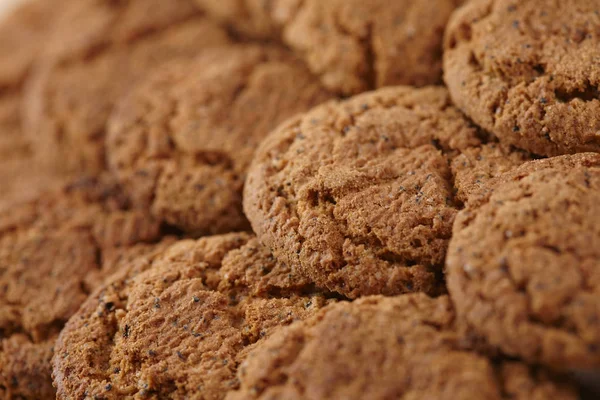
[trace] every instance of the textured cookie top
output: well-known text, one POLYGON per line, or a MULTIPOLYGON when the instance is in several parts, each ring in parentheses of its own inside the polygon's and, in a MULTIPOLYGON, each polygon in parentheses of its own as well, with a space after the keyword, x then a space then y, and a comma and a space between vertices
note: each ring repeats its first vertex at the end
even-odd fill
POLYGON ((487 399, 577 399, 575 391, 558 380, 554 381, 544 372, 531 369, 519 362, 495 361, 463 348, 463 340, 454 330, 452 323, 454 317, 449 299, 445 297, 433 299, 421 294, 388 298, 376 297, 364 298, 351 303, 340 303, 327 307, 314 317, 282 329, 253 350, 239 368, 240 390, 228 393, 227 399, 487 399))
POLYGON ((140 242, 155 241, 159 236, 159 224, 145 213, 127 210, 126 203, 116 188, 107 182, 87 180, 41 195, 37 200, 4 210, 0 214, 0 339, 2 348, 0 356, 0 387, 12 394, 44 399, 43 394, 52 391, 47 353, 47 348, 69 318, 105 276, 114 271, 113 267, 104 265, 104 260, 114 252, 140 242), (26 346, 17 346, 13 343, 28 341, 26 346))
POLYGON ((230 0, 226 1, 196 0, 201 8, 230 24, 233 28, 251 36, 281 40, 304 59, 314 73, 320 76, 328 89, 345 94, 354 94, 379 87, 400 84, 422 86, 439 82, 441 77, 441 53, 443 32, 448 18, 459 1, 453 0, 436 0, 425 3, 417 0, 400 1, 378 0, 303 0, 276 0, 267 2, 260 0, 230 0))
POLYGON ((26 131, 39 155, 50 165, 62 171, 96 173, 104 168, 104 143, 107 119, 114 105, 134 82, 164 62, 179 58, 192 57, 204 48, 229 43, 228 35, 212 22, 199 15, 191 0, 128 0, 124 1, 88 0, 75 2, 68 9, 50 38, 44 57, 27 90, 25 115, 26 131))
POLYGON ((504 142, 535 153, 549 156, 576 152, 600 150, 600 74, 598 48, 600 41, 600 7, 596 1, 582 0, 567 0, 558 2, 550 0, 519 1, 511 0, 475 0, 468 3, 454 14, 447 29, 444 59, 445 80, 455 103, 479 125, 495 134, 504 142))
POLYGON ((248 228, 242 209, 242 188, 248 166, 256 148, 262 139, 281 122, 326 100, 330 97, 316 78, 312 77, 303 65, 282 49, 264 46, 244 45, 208 50, 192 61, 175 62, 158 71, 142 83, 118 105, 111 118, 107 144, 109 166, 115 172, 138 206, 148 209, 158 218, 193 233, 215 233, 248 228))
POLYGON ((431 294, 440 292, 439 277, 457 208, 453 198, 452 178, 448 158, 461 150, 480 144, 476 131, 450 103, 447 93, 443 88, 415 89, 400 86, 358 96, 344 102, 330 102, 284 124, 264 141, 257 153, 246 183, 244 203, 246 213, 259 239, 271 249, 277 258, 300 269, 318 285, 351 297, 369 294, 395 294, 420 290, 431 294))
POLYGON ((543 363, 562 368, 583 368, 600 366, 600 242, 600 155, 589 153, 530 162, 496 179, 491 189, 461 212, 456 220, 447 260, 447 277, 449 289, 457 308, 457 313, 492 344, 511 356, 518 356, 530 362, 543 363))
POLYGON ((132 397, 220 399, 228 390, 237 388, 236 370, 245 348, 267 336, 277 327, 308 317, 329 302, 324 297, 294 289, 284 280, 289 271, 284 265, 276 263, 269 253, 260 248, 257 240, 246 234, 229 234, 188 241, 178 242, 162 253, 134 266, 128 273, 118 277, 89 297, 77 314, 70 320, 58 339, 53 360, 53 375, 59 398, 101 397, 106 399, 132 397), (253 274, 250 269, 259 269, 261 274, 253 274))

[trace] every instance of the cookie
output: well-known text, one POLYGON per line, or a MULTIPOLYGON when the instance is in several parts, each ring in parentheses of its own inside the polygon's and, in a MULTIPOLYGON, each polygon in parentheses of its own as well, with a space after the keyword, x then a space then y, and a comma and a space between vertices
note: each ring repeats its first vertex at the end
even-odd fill
POLYGON ((200 7, 246 35, 280 40, 305 60, 312 72, 321 77, 324 85, 334 92, 349 95, 380 87, 403 84, 421 86, 441 82, 443 31, 449 16, 458 4, 457 0, 436 0, 425 5, 419 1, 392 2, 385 0, 333 0, 329 1, 313 0, 302 1, 292 0, 278 0, 266 2, 261 0, 222 1, 196 0, 200 7))
POLYGON ((104 278, 115 270, 104 262, 116 252, 142 242, 153 242, 160 238, 160 225, 144 212, 128 210, 123 197, 113 185, 101 180, 84 180, 64 187, 60 190, 44 194, 34 201, 0 212, 0 350, 0 397, 42 399, 54 397, 50 375, 49 351, 56 337, 69 317, 74 314, 93 289, 102 283, 104 278))
POLYGON ((454 199, 450 159, 465 149, 482 144, 477 131, 451 104, 446 90, 440 87, 419 88, 400 87, 383 89, 339 102, 329 102, 280 126, 260 146, 249 172, 244 194, 244 208, 257 236, 282 261, 301 271, 318 285, 352 298, 370 294, 392 295, 410 292, 438 293, 443 290, 441 275, 447 246, 458 206, 454 199))
POLYGON ((575 389, 558 378, 517 361, 495 360, 464 348, 463 339, 454 331, 451 303, 447 297, 432 299, 422 294, 412 294, 393 298, 369 297, 350 303, 340 303, 327 307, 315 316, 281 330, 253 349, 239 368, 240 390, 228 393, 227 399, 449 399, 578 399, 575 389))
POLYGON ((240 45, 208 50, 192 61, 176 62, 162 68, 139 85, 116 108, 110 120, 107 142, 109 166, 129 193, 137 206, 150 210, 156 218, 194 234, 221 233, 247 229, 248 223, 242 212, 242 189, 247 169, 256 148, 262 139, 281 122, 330 98, 330 96, 300 62, 283 50, 275 47, 248 45, 240 45))
POLYGON ((201 15, 191 0, 160 1, 135 0, 123 1, 91 0, 83 2, 75 2, 68 7, 50 38, 43 58, 27 89, 24 115, 26 131, 36 151, 47 165, 60 171, 94 174, 104 169, 106 123, 114 105, 137 79, 166 61, 194 56, 204 48, 230 43, 225 31, 201 15))
POLYGON ((292 287, 286 279, 288 267, 279 263, 250 234, 234 234, 206 237, 197 241, 187 240, 176 243, 148 263, 131 269, 95 292, 69 321, 57 341, 53 361, 53 376, 59 399, 94 397, 107 399, 149 397, 165 399, 196 398, 219 399, 229 390, 239 386, 235 376, 240 358, 247 347, 266 338, 277 328, 308 317, 331 301, 307 287, 305 291, 292 287), (262 273, 256 275, 247 270, 248 266, 262 273))
POLYGON ((476 196, 481 192, 487 190, 489 181, 525 163, 534 159, 534 156, 527 152, 508 146, 503 145, 494 141, 492 141, 479 146, 471 147, 462 151, 461 154, 454 158, 451 163, 451 168, 454 178, 455 195, 457 200, 466 203, 471 196, 476 196))
POLYGON ((45 36, 60 13, 61 6, 72 0, 33 0, 24 2, 6 15, 0 20, 0 54, 4 55, 0 68, 0 160, 5 161, 29 156, 28 142, 21 130, 20 110, 22 97, 21 90, 26 79, 38 54, 42 48, 45 36))
POLYGON ((447 28, 444 58, 444 77, 455 104, 479 125, 498 136, 502 142, 540 155, 553 156, 561 154, 600 150, 600 73, 597 67, 599 60, 597 50, 600 39, 600 8, 596 1, 572 0, 557 2, 546 0, 520 2, 513 0, 476 0, 467 3, 454 14, 447 28))
POLYGON ((541 363, 557 368, 589 369, 600 367, 600 275, 598 271, 600 236, 598 220, 600 199, 600 155, 593 153, 580 154, 530 162, 492 181, 491 189, 458 214, 449 248, 446 268, 449 291, 456 306, 458 315, 491 344, 511 356, 517 356, 531 363, 541 363))

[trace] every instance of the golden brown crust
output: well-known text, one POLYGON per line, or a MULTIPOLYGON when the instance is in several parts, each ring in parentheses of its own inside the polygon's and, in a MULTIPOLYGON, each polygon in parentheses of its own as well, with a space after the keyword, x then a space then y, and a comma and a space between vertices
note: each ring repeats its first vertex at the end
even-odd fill
POLYGON ((239 368, 240 390, 228 393, 227 400, 246 399, 442 399, 577 399, 576 390, 559 380, 553 380, 545 372, 530 368, 522 363, 491 359, 464 348, 464 343, 453 327, 454 316, 448 297, 433 299, 421 294, 390 298, 376 297, 364 298, 351 303, 340 303, 327 307, 313 317, 285 328, 254 348, 239 368))
POLYGON ((495 134, 505 143, 541 155, 551 156, 569 153, 600 150, 600 71, 597 67, 597 50, 600 37, 600 16, 597 2, 587 0, 570 0, 562 1, 540 0, 521 2, 513 0, 475 0, 468 3, 454 14, 447 28, 444 58, 445 81, 456 104, 479 125, 495 134))
POLYGON ((509 355, 519 357, 531 363, 542 363, 558 368, 598 368, 600 364, 600 297, 599 252, 600 154, 588 153, 530 162, 493 180, 488 190, 469 202, 469 206, 458 214, 455 224, 446 265, 449 290, 456 305, 458 315, 490 343, 509 355))
POLYGON ((249 228, 242 211, 242 188, 247 168, 260 141, 281 122, 330 98, 328 94, 299 61, 283 50, 275 47, 244 45, 225 47, 206 51, 195 60, 172 63, 147 79, 119 104, 112 116, 107 143, 109 164, 138 206, 149 210, 159 219, 196 234, 220 233, 249 228))
POLYGON ((204 238, 197 241, 181 241, 115 279, 89 297, 77 314, 70 320, 58 339, 53 360, 53 375, 60 399, 100 396, 107 399, 127 397, 186 398, 200 398, 219 399, 238 384, 235 374, 245 347, 268 336, 277 327, 307 318, 329 302, 323 296, 296 291, 279 277, 287 274, 287 268, 279 264, 248 234, 229 234, 204 238), (249 265, 245 255, 249 255, 254 268, 271 268, 257 280, 237 279, 249 265))
POLYGON ((43 59, 28 85, 25 112, 26 131, 35 149, 47 164, 61 171, 94 174, 104 169, 104 143, 107 120, 115 102, 120 99, 128 87, 154 68, 169 60, 194 56, 202 49, 230 42, 227 35, 220 27, 199 15, 191 0, 132 0, 124 1, 90 0, 75 3, 68 8, 50 39, 43 59))
POLYGON ((451 104, 445 89, 436 87, 420 89, 400 87, 379 90, 341 102, 330 102, 284 124, 265 140, 258 151, 246 182, 244 205, 246 213, 259 239, 271 249, 277 258, 300 270, 318 285, 353 298, 369 294, 391 295, 408 292, 421 291, 433 294, 443 290, 439 278, 457 206, 454 201, 449 159, 463 150, 481 144, 476 131, 451 104))

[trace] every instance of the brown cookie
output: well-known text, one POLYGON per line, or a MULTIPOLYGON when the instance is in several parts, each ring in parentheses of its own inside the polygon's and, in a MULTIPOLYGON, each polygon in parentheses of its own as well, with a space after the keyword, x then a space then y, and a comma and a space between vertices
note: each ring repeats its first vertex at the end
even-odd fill
POLYGON ((550 156, 568 153, 600 150, 600 75, 598 49, 600 41, 600 6, 596 1, 582 0, 567 0, 558 2, 547 0, 518 1, 514 0, 477 0, 469 2, 454 14, 447 28, 444 58, 445 80, 456 105, 478 124, 496 135, 505 143, 542 155, 550 156))
POLYGON ((456 220, 447 258, 447 277, 449 290, 460 317, 491 344, 511 356, 517 356, 529 362, 546 364, 559 368, 598 368, 600 364, 600 272, 598 266, 600 243, 600 155, 593 152, 530 162, 492 181, 490 189, 460 213, 456 220))
POLYGON ((242 212, 242 189, 247 169, 256 148, 262 139, 281 122, 330 98, 328 94, 302 64, 282 49, 267 46, 241 45, 208 50, 193 61, 180 61, 162 68, 143 82, 117 106, 110 121, 107 144, 109 165, 139 207, 149 209, 159 219, 196 234, 219 233, 247 229, 248 223, 242 212))
POLYGON ((126 203, 115 187, 104 181, 87 180, 63 187, 60 191, 45 193, 36 200, 0 212, 0 349, 0 397, 38 399, 53 398, 48 351, 65 323, 103 278, 114 271, 114 267, 104 264, 113 254, 137 243, 154 241, 159 238, 159 224, 145 213, 127 210, 126 203))
POLYGON ((419 89, 400 87, 383 89, 340 102, 330 102, 284 124, 265 140, 257 152, 246 183, 244 202, 245 211, 259 239, 271 249, 277 258, 301 271, 318 285, 352 298, 369 294, 389 295, 417 291, 435 294, 443 290, 440 280, 446 250, 457 208, 454 198, 449 160, 463 149, 481 144, 476 131, 451 104, 446 90, 438 87, 419 89))
POLYGON ((441 79, 441 52, 444 27, 451 13, 457 5, 457 0, 436 0, 425 3, 415 0, 397 2, 386 0, 303 0, 276 0, 266 2, 262 0, 215 1, 209 0, 195 0, 201 7, 247 35, 279 39, 304 59, 314 73, 320 76, 327 89, 344 94, 353 94, 380 87, 400 84, 421 86, 438 83, 441 79))
POLYGON ((285 265, 280 264, 248 234, 230 234, 178 242, 146 264, 142 263, 112 281, 89 297, 77 314, 71 318, 57 341, 53 364, 53 376, 59 399, 94 397, 109 399, 148 397, 166 399, 196 398, 221 399, 228 390, 238 387, 235 375, 244 349, 268 336, 278 327, 306 318, 331 301, 311 291, 310 287, 299 289, 296 282, 286 281, 289 270, 285 265), (254 275, 252 269, 261 272, 254 275))
POLYGON ((455 0, 436 0, 425 3, 417 0, 397 2, 385 0, 334 0, 328 1, 308 0, 303 2, 294 15, 288 15, 289 1, 282 1, 283 11, 275 16, 289 18, 284 22, 283 41, 304 58, 313 72, 321 76, 324 83, 328 88, 350 94, 380 87, 400 84, 421 86, 437 83, 441 80, 441 50, 444 27, 451 13, 457 5, 455 0))
MULTIPOLYGON (((34 62, 42 48, 45 39, 55 20, 59 15, 62 7, 72 0, 33 0, 23 2, 0 20, 0 52, 3 56, 0 65, 0 159, 3 163, 8 160, 27 157, 29 148, 27 140, 21 130, 20 108, 22 95, 21 90, 34 62)), ((6 193, 6 190, 0 189, 0 193, 6 193)))
POLYGON ((533 159, 532 155, 526 152, 493 141, 482 145, 465 149, 456 157, 452 160, 451 169, 454 176, 454 184, 457 200, 466 203, 470 196, 475 196, 482 191, 487 190, 489 181, 533 159))
POLYGON ((228 393, 227 400, 248 399, 509 399, 577 399, 576 390, 567 383, 517 361, 494 360, 464 348, 464 340, 453 328, 454 315, 448 297, 432 299, 422 294, 412 294, 393 298, 369 297, 350 303, 338 303, 324 309, 315 316, 281 330, 252 350, 239 368, 240 390, 228 393))
POLYGON ((191 0, 131 0, 125 1, 90 0, 73 2, 64 13, 57 28, 50 37, 45 54, 27 89, 25 114, 26 130, 36 151, 50 165, 62 171, 95 174, 104 168, 104 143, 107 119, 114 105, 135 81, 164 62, 179 58, 192 57, 205 48, 229 43, 228 35, 212 22, 201 16, 191 0))

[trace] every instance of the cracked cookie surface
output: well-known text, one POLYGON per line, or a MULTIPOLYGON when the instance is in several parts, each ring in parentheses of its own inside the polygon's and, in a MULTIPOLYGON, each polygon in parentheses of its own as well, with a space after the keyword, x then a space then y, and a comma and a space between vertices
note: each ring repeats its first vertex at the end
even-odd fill
POLYGON ((159 224, 146 214, 126 209, 126 202, 115 186, 107 181, 93 180, 82 180, 56 191, 45 193, 36 200, 2 211, 0 217, 0 392, 3 396, 36 399, 55 398, 51 384, 49 356, 54 341, 64 324, 93 290, 114 269, 105 263, 113 254, 138 243, 156 241, 159 236, 159 224))
POLYGON ((600 6, 596 1, 580 0, 559 1, 539 0, 522 2, 511 0, 476 0, 467 3, 453 15, 447 28, 444 58, 445 81, 456 105, 479 125, 498 136, 501 141, 540 155, 551 156, 569 153, 600 150, 600 71, 597 66, 600 60, 597 49, 600 38, 600 6))
POLYGON ((600 191, 600 155, 591 152, 530 162, 493 180, 489 190, 473 201, 457 217, 449 248, 446 268, 449 291, 457 308, 457 314, 492 344, 511 356, 517 356, 529 362, 546 364, 559 368, 598 368, 600 364, 600 276, 598 266, 600 243, 599 217, 600 191))
POLYGON ((104 169, 106 123, 114 105, 134 82, 165 62, 180 58, 191 58, 206 48, 230 43, 226 32, 214 23, 201 15, 191 0, 129 0, 125 1, 89 0, 70 4, 50 37, 39 66, 27 87, 24 117, 26 131, 35 150, 46 164, 60 171, 94 174, 104 169))
POLYGON ((106 398, 176 398, 219 399, 229 390, 237 387, 236 370, 246 347, 268 336, 276 328, 308 317, 331 301, 313 291, 313 286, 300 287, 301 282, 290 278, 290 269, 275 260, 256 238, 244 233, 207 237, 196 241, 186 240, 175 243, 164 252, 127 270, 90 296, 79 311, 67 324, 57 342, 53 363, 53 375, 59 398, 99 397, 106 398))
POLYGON ((441 79, 441 52, 444 27, 458 0, 437 0, 426 3, 415 0, 394 2, 386 0, 276 0, 267 2, 260 0, 233 0, 215 2, 210 0, 196 0, 201 8, 246 34, 263 38, 279 39, 305 60, 312 72, 321 77, 325 86, 334 92, 350 95, 385 86, 404 84, 421 86, 438 83, 441 79))
POLYGON ((353 298, 368 294, 390 295, 418 291, 434 294, 442 290, 440 279, 445 253, 457 207, 454 201, 449 159, 463 150, 481 144, 476 131, 451 104, 445 89, 437 87, 419 89, 400 87, 383 89, 339 102, 329 102, 285 123, 268 137, 258 150, 246 182, 244 208, 257 236, 278 258, 301 271, 318 285, 353 298))
POLYGON ((192 233, 221 233, 248 228, 248 223, 242 212, 242 190, 247 168, 260 141, 281 122, 326 100, 331 97, 301 63, 282 49, 266 46, 240 45, 208 50, 194 60, 169 64, 143 82, 118 105, 110 121, 107 144, 109 165, 138 206, 149 210, 158 218, 192 233))
POLYGON ((242 363, 238 373, 242 389, 228 393, 227 400, 276 399, 490 399, 577 399, 577 393, 569 384, 537 368, 531 368, 518 361, 494 360, 466 349, 463 338, 453 329, 454 316, 450 300, 446 297, 431 299, 421 293, 392 298, 374 297, 363 298, 351 303, 343 302, 329 306, 311 318, 284 328, 253 349, 242 363))

